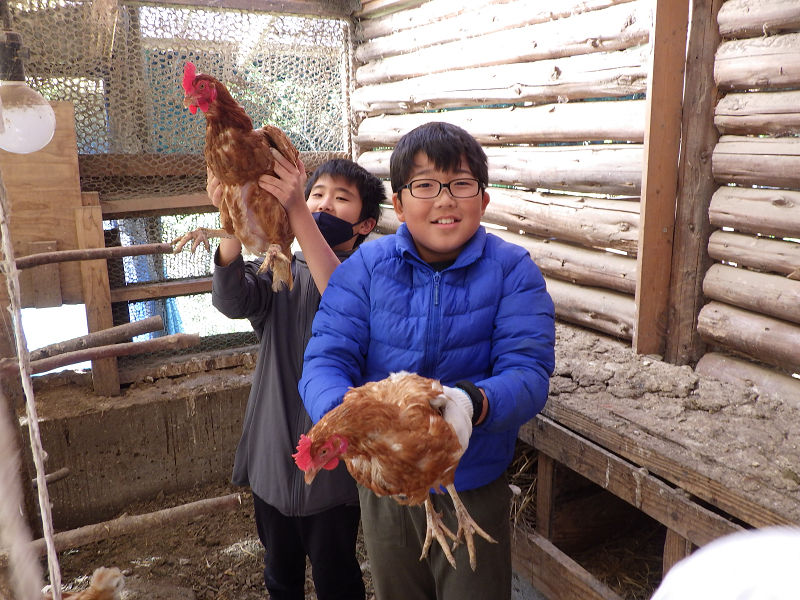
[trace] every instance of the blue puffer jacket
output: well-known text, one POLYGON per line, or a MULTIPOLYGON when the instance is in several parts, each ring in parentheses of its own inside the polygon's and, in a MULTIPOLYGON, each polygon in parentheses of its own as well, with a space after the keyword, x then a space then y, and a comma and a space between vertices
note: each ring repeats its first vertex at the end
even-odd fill
POLYGON ((468 490, 490 483, 502 474, 512 459, 519 427, 544 408, 549 388, 549 377, 554 367, 554 307, 540 272, 523 248, 506 242, 480 228, 450 267, 438 272, 420 259, 404 223, 395 234, 365 244, 333 273, 313 323, 312 337, 307 346, 299 389, 313 423, 340 403, 349 387, 385 378, 392 372, 404 370, 440 380, 445 386, 467 379, 485 391, 490 405, 487 419, 473 430, 468 449, 457 467, 455 482, 457 490, 468 490))

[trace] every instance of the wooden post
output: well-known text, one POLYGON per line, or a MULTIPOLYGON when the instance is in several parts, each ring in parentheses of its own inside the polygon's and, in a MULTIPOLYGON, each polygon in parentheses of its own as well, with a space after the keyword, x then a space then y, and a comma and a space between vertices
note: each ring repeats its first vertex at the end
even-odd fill
POLYGON ((555 489, 555 463, 554 459, 539 451, 537 470, 537 484, 536 499, 537 503, 536 512, 536 531, 545 538, 551 539, 553 534, 554 507, 555 489))
POLYGON ((674 0, 670 2, 660 1, 655 3, 654 27, 650 38, 651 52, 647 98, 644 159, 642 181, 640 235, 637 262, 636 319, 632 346, 638 353, 663 355, 666 347, 669 288, 678 176, 684 72, 688 18, 688 0, 674 0))
POLYGON ((692 109, 683 113, 682 136, 682 149, 679 167, 677 205, 669 301, 668 329, 664 356, 666 361, 675 364, 695 363, 702 355, 706 347, 697 330, 697 316, 703 304, 702 284, 704 276, 711 263, 708 253, 708 242, 711 232, 708 210, 711 198, 717 187, 712 174, 712 154, 720 134, 714 125, 714 113, 718 95, 713 76, 715 53, 720 41, 717 15, 723 0, 692 0, 692 7, 687 52, 684 104, 692 109))
POLYGON ((691 554, 694 545, 688 540, 670 528, 667 528, 663 554, 662 559, 662 563, 663 575, 666 575, 669 570, 679 561, 691 554))
MULTIPOLYGON (((106 260, 81 261, 80 268, 88 329, 89 333, 98 332, 113 327, 111 308, 110 288, 106 260)), ((102 215, 100 206, 86 206, 75 209, 78 245, 80 249, 91 248, 99 248, 104 246, 104 236, 102 228, 102 215)), ((95 392, 102 395, 112 396, 120 394, 120 384, 116 358, 112 357, 92 361, 92 378, 95 392)))

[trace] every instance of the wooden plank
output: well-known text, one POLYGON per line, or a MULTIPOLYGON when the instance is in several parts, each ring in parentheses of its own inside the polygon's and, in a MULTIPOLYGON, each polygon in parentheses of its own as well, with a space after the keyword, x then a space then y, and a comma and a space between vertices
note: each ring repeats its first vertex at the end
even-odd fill
POLYGON ((145 284, 133 284, 120 288, 115 288, 110 291, 110 301, 114 303, 124 301, 131 302, 135 301, 156 299, 211 292, 212 286, 212 277, 203 277, 189 280, 174 280, 162 282, 145 284))
MULTIPOLYGON (((106 260, 81 261, 80 267, 88 330, 90 334, 114 327, 111 308, 110 290, 106 260)), ((102 214, 99 206, 87 206, 74 209, 77 229, 77 239, 79 248, 96 248, 105 246, 102 225, 102 214)), ((102 395, 113 396, 121 394, 116 358, 111 357, 92 361, 92 377, 95 392, 102 395)))
POLYGON ((555 303, 556 315, 560 319, 612 335, 622 339, 631 339, 635 316, 635 301, 631 296, 613 291, 576 285, 546 276, 547 288, 555 303))
POLYGON ((512 532, 512 562, 514 570, 529 580, 537 590, 541 591, 549 600, 574 600, 578 597, 582 600, 623 600, 620 596, 597 579, 540 534, 526 530, 518 525, 512 532))
POLYGON ((694 362, 705 352, 705 346, 696 329, 697 315, 703 304, 702 279, 711 262, 707 249, 707 241, 712 229, 709 223, 708 206, 716 185, 712 173, 710 157, 719 135, 713 123, 715 103, 718 94, 713 79, 714 55, 720 40, 715 17, 723 0, 692 0, 687 47, 687 55, 692 58, 686 62, 685 85, 683 105, 693 108, 683 111, 681 130, 682 146, 678 171, 677 200, 668 302, 668 326, 665 336, 664 356, 666 361, 675 364, 694 362))
POLYGON ((649 75, 642 182, 640 234, 637 270, 636 321, 633 333, 633 347, 638 353, 663 355, 665 351, 668 315, 669 284, 677 191, 687 27, 688 23, 688 0, 655 3, 654 30, 650 40, 652 57, 649 75))
POLYGON ((133 216, 153 216, 207 212, 213 212, 218 209, 212 205, 208 196, 205 192, 169 196, 145 196, 127 199, 112 199, 101 201, 101 205, 104 219, 121 219, 133 216))
POLYGON ((800 244, 793 242, 785 241, 759 236, 745 235, 737 233, 718 230, 712 233, 708 241, 708 248, 709 256, 715 260, 731 262, 743 267, 785 275, 789 275, 800 269, 800 244))
MULTIPOLYGON (((40 266, 32 270, 30 274, 33 297, 33 306, 37 308, 56 307, 62 305, 60 273, 58 265, 54 264, 40 266)), ((28 245, 30 254, 35 254, 57 250, 57 240, 32 242, 28 245)))
POLYGON ((664 575, 678 562, 691 554, 693 546, 690 541, 668 528, 667 528, 662 561, 662 571, 664 575))
POLYGON ((739 40, 723 41, 719 46, 716 53, 714 77, 719 89, 732 90, 745 90, 749 92, 757 90, 784 89, 796 88, 800 82, 800 55, 797 51, 800 40, 800 33, 768 35, 739 40))
POLYGON ((692 502, 682 490, 673 488, 650 474, 645 469, 620 458, 611 452, 571 431, 549 418, 540 415, 521 429, 520 438, 533 444, 538 450, 590 480, 696 544, 703 545, 718 537, 743 529, 721 516, 692 502))
POLYGON ((694 368, 698 374, 722 381, 731 381, 739 384, 752 386, 760 394, 771 395, 781 399, 785 403, 800 408, 800 380, 754 363, 749 361, 715 352, 705 353, 694 368))
MULTIPOLYGON (((731 489, 712 476, 696 469, 679 458, 689 452, 675 443, 653 435, 639 429, 635 437, 627 434, 627 424, 623 419, 597 407, 586 411, 579 411, 563 402, 553 401, 552 396, 543 412, 545 416, 611 452, 620 456, 715 506, 733 516, 754 527, 800 524, 800 508, 795 515, 788 515, 770 508, 770 504, 774 498, 776 506, 786 502, 770 489, 761 489, 756 498, 746 494, 740 489, 731 489)), ((717 470, 729 469, 725 465, 715 464, 717 470)), ((735 478, 741 480, 743 474, 737 473, 735 478)))
MULTIPOLYGON (((9 228, 16 258, 27 255, 30 242, 56 240, 59 249, 72 249, 77 247, 74 208, 82 206, 81 199, 73 105, 65 102, 53 102, 52 106, 56 117, 56 130, 50 143, 39 151, 27 154, 15 154, 0 150, 0 164, 10 206, 9 228)), ((63 303, 81 303, 82 299, 80 267, 76 264, 64 264, 58 266, 63 303)), ((22 286, 21 299, 23 308, 33 305, 33 295, 30 287, 22 286)), ((5 298, 5 292, 0 292, 0 297, 5 298)))

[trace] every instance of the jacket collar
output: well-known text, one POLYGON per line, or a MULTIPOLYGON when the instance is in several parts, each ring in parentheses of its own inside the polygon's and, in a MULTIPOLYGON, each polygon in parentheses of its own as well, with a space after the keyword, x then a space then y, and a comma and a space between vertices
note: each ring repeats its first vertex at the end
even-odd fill
MULTIPOLYGON (((487 237, 487 233, 484 227, 480 226, 476 232, 464 247, 454 263, 449 269, 459 268, 473 263, 478 260, 483 253, 487 237)), ((396 244, 401 256, 412 259, 419 263, 426 264, 418 255, 413 239, 405 223, 402 222, 396 233, 396 244)))

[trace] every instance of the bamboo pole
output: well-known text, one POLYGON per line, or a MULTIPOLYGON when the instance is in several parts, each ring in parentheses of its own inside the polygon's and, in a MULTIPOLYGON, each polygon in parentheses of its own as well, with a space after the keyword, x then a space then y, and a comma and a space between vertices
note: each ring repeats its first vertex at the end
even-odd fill
POLYGON ((31 351, 30 356, 32 362, 38 361, 56 355, 88 348, 105 345, 129 339, 135 336, 160 330, 164 328, 162 316, 158 315, 138 321, 117 326, 101 331, 74 338, 53 344, 31 351))

